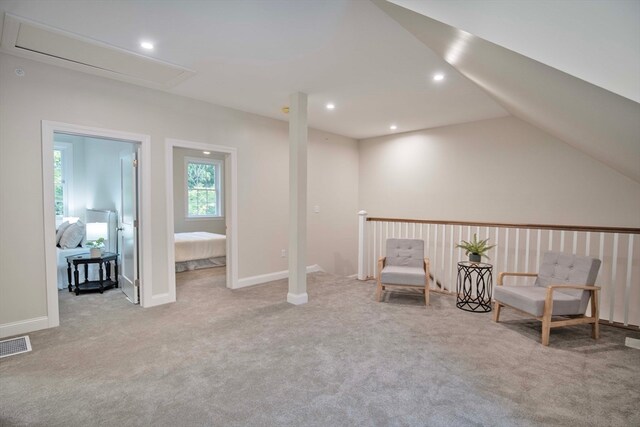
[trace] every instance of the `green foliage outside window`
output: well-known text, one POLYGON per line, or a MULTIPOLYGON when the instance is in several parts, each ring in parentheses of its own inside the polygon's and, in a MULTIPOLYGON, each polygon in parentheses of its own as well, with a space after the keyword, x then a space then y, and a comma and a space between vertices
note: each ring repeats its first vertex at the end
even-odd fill
POLYGON ((62 150, 54 150, 54 192, 55 214, 58 215, 64 215, 64 190, 63 171, 62 150))
POLYGON ((216 173, 216 169, 215 165, 207 163, 199 163, 189 162, 187 166, 188 211, 188 216, 217 216, 216 173))

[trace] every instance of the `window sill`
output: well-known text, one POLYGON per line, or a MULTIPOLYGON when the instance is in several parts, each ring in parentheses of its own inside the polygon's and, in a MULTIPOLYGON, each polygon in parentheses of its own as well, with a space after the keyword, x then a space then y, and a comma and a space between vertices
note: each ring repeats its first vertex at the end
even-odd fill
POLYGON ((224 221, 225 219, 224 217, 220 216, 207 216, 205 217, 187 217, 186 216, 185 221, 208 221, 212 220, 217 221, 224 221))

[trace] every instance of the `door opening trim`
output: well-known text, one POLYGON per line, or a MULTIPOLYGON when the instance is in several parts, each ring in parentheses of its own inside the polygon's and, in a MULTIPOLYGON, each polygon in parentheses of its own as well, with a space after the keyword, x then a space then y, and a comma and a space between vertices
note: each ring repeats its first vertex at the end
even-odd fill
POLYGON ((139 144, 141 148, 141 153, 139 175, 140 183, 139 190, 139 205, 141 221, 139 230, 140 234, 140 280, 142 289, 140 303, 143 308, 151 305, 153 291, 152 287, 151 230, 151 139, 149 135, 50 121, 43 120, 41 124, 42 136, 42 148, 43 218, 45 253, 45 270, 47 305, 48 328, 59 326, 59 315, 55 244, 55 212, 52 207, 54 206, 53 159, 54 137, 55 132, 130 142, 139 144))
POLYGON ((238 288, 238 225, 237 216, 238 208, 237 163, 237 151, 236 147, 221 146, 213 144, 166 138, 165 143, 166 186, 167 236, 168 241, 167 250, 168 275, 169 289, 167 300, 176 301, 175 262, 175 249, 173 238, 175 232, 174 223, 174 191, 173 148, 185 148, 203 151, 225 153, 225 185, 226 189, 224 206, 227 235, 226 243, 227 247, 226 274, 226 288, 234 289, 238 288))

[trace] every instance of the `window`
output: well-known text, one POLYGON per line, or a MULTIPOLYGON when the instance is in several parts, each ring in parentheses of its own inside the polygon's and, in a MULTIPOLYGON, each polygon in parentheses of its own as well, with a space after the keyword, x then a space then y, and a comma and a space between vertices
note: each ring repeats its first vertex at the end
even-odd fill
POLYGON ((204 218, 223 217, 222 194, 222 160, 194 158, 185 158, 186 205, 186 210, 187 218, 204 218))
POLYGON ((56 216, 69 216, 70 210, 72 171, 72 144, 68 143, 55 143, 53 155, 54 161, 54 198, 55 212, 56 216))

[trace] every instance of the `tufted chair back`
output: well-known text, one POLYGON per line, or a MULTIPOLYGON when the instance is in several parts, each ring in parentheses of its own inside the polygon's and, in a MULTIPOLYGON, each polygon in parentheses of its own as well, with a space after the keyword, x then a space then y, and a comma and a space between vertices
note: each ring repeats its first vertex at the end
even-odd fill
POLYGON ((421 268, 423 267, 424 257, 424 241, 415 239, 387 239, 386 244, 386 265, 395 266, 403 266, 421 268))
MULTIPOLYGON (((592 257, 571 255, 557 252, 546 252, 543 257, 536 281, 535 286, 547 287, 552 284, 563 284, 594 285, 596 280, 601 263, 601 260, 592 257)), ((572 296, 581 298, 580 312, 586 311, 589 298, 589 291, 584 291, 572 289, 559 289, 555 292, 561 292, 572 296)))

